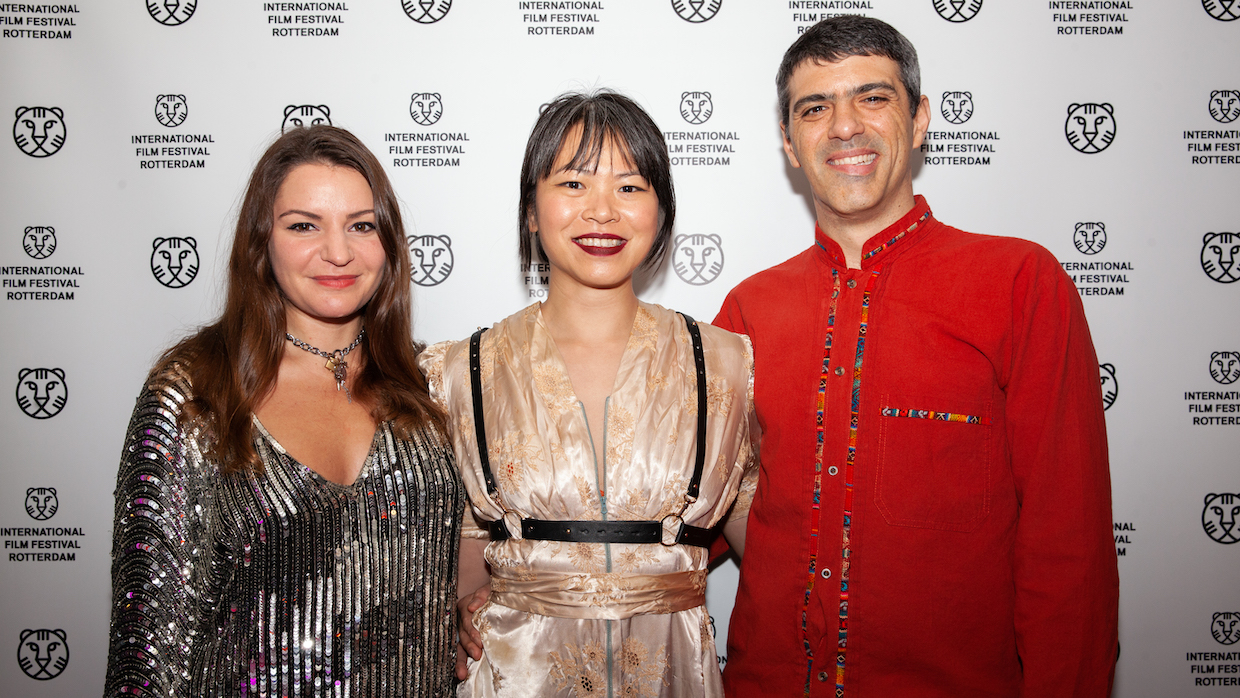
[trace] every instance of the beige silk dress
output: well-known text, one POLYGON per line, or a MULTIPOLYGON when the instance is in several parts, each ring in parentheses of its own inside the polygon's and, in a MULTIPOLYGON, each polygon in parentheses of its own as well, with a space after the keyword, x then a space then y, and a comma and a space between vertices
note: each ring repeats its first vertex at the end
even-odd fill
MULTIPOLYGON (((752 354, 749 339, 700 322, 708 384, 706 456, 699 498, 686 506, 686 491, 694 468, 697 413, 696 367, 684 318, 658 305, 640 304, 601 426, 590 424, 573 390, 564 363, 535 304, 500 322, 481 337, 481 370, 488 453, 498 486, 497 498, 487 494, 477 450, 469 373, 468 340, 429 346, 420 359, 433 395, 451 414, 454 447, 473 510, 466 515, 463 536, 486 538, 485 523, 506 516, 509 531, 520 537, 519 519, 658 521, 682 510, 685 523, 709 529, 727 517, 746 516, 756 481, 756 426, 752 409, 752 354), (594 454, 590 429, 605 429, 605 453, 594 454)), ((711 623, 704 602, 708 549, 686 545, 576 543, 512 539, 489 543, 485 553, 492 573, 492 596, 472 620, 483 638, 483 658, 472 663, 458 696, 630 696, 634 697, 723 696, 711 623)))

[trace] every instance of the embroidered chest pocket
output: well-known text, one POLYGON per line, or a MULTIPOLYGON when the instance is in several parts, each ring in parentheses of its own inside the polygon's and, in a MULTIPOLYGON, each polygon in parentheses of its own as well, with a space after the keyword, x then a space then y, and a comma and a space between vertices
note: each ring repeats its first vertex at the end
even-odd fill
POLYGON ((990 403, 940 405, 936 399, 907 399, 896 396, 884 396, 881 407, 876 492, 877 505, 887 523, 893 525, 966 532, 975 530, 991 510, 994 436, 990 403), (932 410, 927 407, 941 407, 957 410, 951 412, 932 410))

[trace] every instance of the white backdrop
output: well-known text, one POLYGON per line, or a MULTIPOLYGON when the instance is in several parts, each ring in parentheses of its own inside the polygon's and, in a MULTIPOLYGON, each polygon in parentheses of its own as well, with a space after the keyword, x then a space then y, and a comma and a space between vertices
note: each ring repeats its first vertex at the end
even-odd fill
MULTIPOLYGON (((0 408, 0 693, 27 696, 82 696, 100 693, 106 659, 112 490, 124 428, 145 373, 162 349, 218 312, 224 263, 241 190, 253 163, 287 118, 322 117, 353 131, 381 157, 404 203, 412 244, 429 265, 417 278, 415 332, 424 342, 461 337, 532 302, 546 288, 516 262, 517 179, 523 145, 540 105, 564 90, 612 87, 643 103, 668 136, 680 205, 672 263, 642 282, 642 297, 709 321, 736 282, 811 245, 813 217, 805 183, 781 153, 773 79, 781 54, 802 28, 825 14, 853 11, 893 22, 918 46, 934 119, 914 183, 943 221, 966 230, 1030 238, 1053 250, 1081 286, 1106 384, 1122 597, 1117 697, 1240 693, 1240 549, 1233 524, 1240 499, 1240 211, 1235 203, 1240 176, 1240 2, 1127 0, 1022 2, 927 0, 606 0, 563 2, 515 0, 349 0, 325 2, 78 0, 66 5, 0 3, 0 114, 11 114, 13 138, 0 138, 0 382, 15 392, 0 408), (705 246, 720 248, 723 268, 674 267, 705 246), (25 639, 62 645, 45 669, 29 652, 25 639)), ((712 574, 708 597, 722 649, 736 576, 730 562, 712 574)))

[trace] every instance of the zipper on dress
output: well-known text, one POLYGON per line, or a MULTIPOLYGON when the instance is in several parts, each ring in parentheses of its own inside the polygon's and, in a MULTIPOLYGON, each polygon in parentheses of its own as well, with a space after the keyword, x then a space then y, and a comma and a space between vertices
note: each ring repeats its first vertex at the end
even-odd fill
MULTIPOLYGON (((588 437, 594 461, 594 470, 597 490, 599 495, 601 519, 607 521, 607 504, 605 492, 606 478, 606 444, 610 397, 609 395, 604 401, 604 418, 603 423, 604 435, 604 456, 600 470, 598 455, 594 448, 593 440, 589 420, 582 402, 578 402, 586 425, 588 437)), ((613 678, 614 665, 613 661, 612 628, 613 622, 609 619, 604 622, 607 639, 606 653, 607 659, 607 696, 610 698, 614 695, 613 678)), ((612 569, 610 543, 604 543, 605 550, 606 570, 609 574, 612 569)))

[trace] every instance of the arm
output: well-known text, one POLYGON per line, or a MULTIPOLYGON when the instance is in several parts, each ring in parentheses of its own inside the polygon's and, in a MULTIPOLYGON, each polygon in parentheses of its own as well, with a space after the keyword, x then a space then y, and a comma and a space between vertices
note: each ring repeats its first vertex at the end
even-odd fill
POLYGON ((147 388, 140 396, 128 429, 119 469, 115 498, 112 609, 105 696, 137 693, 160 697, 184 695, 189 677, 189 664, 199 633, 199 603, 206 562, 198 556, 208 554, 211 546, 204 542, 201 471, 185 455, 194 448, 176 422, 184 401, 185 384, 176 384, 158 389, 147 388))
POLYGON ((484 555, 488 541, 480 538, 467 537, 461 539, 458 575, 458 647, 455 672, 458 679, 463 680, 468 676, 467 664, 465 655, 475 660, 481 659, 482 650, 482 637, 472 623, 473 613, 486 602, 490 593, 490 577, 484 555))
MULTIPOLYGON (((746 417, 741 426, 741 445, 738 451, 738 465, 743 470, 736 498, 721 535, 711 547, 711 560, 726 553, 729 548, 734 551, 739 561, 744 554, 748 516, 757 483, 760 426, 757 421, 754 398, 754 366, 752 342, 747 335, 741 335, 745 345, 748 380, 744 402, 746 417)), ((715 319, 714 324, 730 331, 734 331, 727 315, 730 303, 726 302, 724 308, 715 319)))
POLYGON ((1097 361, 1079 297, 1072 283, 1049 254, 1039 249, 1018 273, 1014 283, 1011 357, 1005 386, 1009 449, 1020 509, 1014 546, 1015 626, 1019 654, 1023 663, 1024 697, 1109 696, 1117 650, 1118 575, 1112 532, 1109 467, 1097 361))
POLYGON ((735 551, 738 558, 743 558, 745 542, 746 527, 748 520, 748 511, 744 516, 730 520, 726 523, 723 529, 723 537, 732 550, 735 551))

